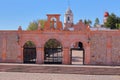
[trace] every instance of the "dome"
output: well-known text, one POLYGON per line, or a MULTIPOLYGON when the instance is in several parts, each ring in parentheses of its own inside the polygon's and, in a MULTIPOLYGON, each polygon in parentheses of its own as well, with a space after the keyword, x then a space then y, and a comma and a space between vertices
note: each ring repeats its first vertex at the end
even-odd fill
POLYGON ((72 11, 69 7, 66 12, 66 14, 72 14, 72 11))
POLYGON ((106 11, 104 14, 104 17, 108 17, 109 15, 108 11, 107 13, 106 11))

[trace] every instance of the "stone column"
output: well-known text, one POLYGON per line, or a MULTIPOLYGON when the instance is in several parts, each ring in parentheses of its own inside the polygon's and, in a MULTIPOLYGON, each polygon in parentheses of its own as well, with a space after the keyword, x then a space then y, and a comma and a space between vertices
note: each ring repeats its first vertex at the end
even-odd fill
POLYGON ((36 63, 39 64, 43 64, 44 62, 44 48, 42 47, 38 47, 36 48, 37 52, 36 50, 37 54, 36 52, 37 56, 36 63))
POLYGON ((70 64, 70 56, 71 58, 70 54, 70 50, 67 46, 67 48, 63 48, 63 64, 70 64))
POLYGON ((109 66, 111 63, 111 59, 112 53, 111 55, 112 49, 112 44, 111 37, 109 35, 107 38, 107 57, 106 55, 107 59, 107 62, 106 62, 109 66))

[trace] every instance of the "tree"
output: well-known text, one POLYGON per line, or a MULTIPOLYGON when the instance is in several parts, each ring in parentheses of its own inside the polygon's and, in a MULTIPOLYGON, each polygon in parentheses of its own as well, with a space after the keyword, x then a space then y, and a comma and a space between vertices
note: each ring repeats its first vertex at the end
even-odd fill
POLYGON ((97 17, 95 20, 94 26, 97 27, 95 26, 99 25, 99 19, 97 17))
POLYGON ((38 24, 35 20, 34 22, 30 22, 29 26, 28 26, 27 30, 37 30, 38 26, 38 24))
POLYGON ((32 48, 36 47, 36 46, 32 41, 28 41, 24 44, 24 48, 29 48, 27 47, 32 48))
POLYGON ((88 19, 87 21, 85 18, 84 23, 84 24, 89 25, 93 24, 92 23, 92 21, 88 19))
POLYGON ((40 22, 41 26, 41 30, 42 28, 43 30, 45 23, 46 20, 38 20, 36 21, 30 22, 29 26, 28 26, 27 30, 37 30, 38 29, 38 25, 40 22))
POLYGON ((47 43, 46 41, 45 48, 58 48, 62 47, 60 42, 55 39, 50 39, 47 43))
POLYGON ((119 29, 120 27, 120 17, 117 17, 113 12, 112 14, 108 16, 107 21, 104 25, 109 28, 114 29, 119 29))

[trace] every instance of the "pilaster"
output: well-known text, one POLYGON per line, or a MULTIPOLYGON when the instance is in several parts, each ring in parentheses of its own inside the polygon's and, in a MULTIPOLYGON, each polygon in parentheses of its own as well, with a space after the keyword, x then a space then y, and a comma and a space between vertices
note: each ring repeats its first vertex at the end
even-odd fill
POLYGON ((36 50, 37 54, 37 58, 36 63, 39 64, 43 64, 44 62, 44 47, 38 47, 36 48, 37 52, 36 50))
POLYGON ((63 48, 63 64, 70 64, 70 50, 67 46, 66 48, 63 48))
POLYGON ((89 44, 85 46, 84 55, 84 64, 90 64, 90 43, 87 43, 89 44))

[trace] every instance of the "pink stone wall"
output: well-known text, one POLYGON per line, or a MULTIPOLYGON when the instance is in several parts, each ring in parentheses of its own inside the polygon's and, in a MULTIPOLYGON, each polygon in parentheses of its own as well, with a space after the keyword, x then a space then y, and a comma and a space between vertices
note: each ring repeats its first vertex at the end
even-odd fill
POLYGON ((106 64, 107 58, 106 59, 107 55, 107 45, 106 47, 107 39, 107 35, 102 33, 95 33, 95 34, 91 36, 91 44, 90 42, 91 46, 90 47, 91 51, 90 49, 91 53, 91 62, 90 60, 91 64, 96 64, 101 65, 106 64))
POLYGON ((85 52, 85 64, 102 65, 120 65, 120 35, 119 37, 120 32, 118 31, 81 31, 65 31, 52 30, 48 31, 20 31, 22 32, 16 31, 0 31, 0 62, 10 62, 14 63, 15 62, 19 63, 19 62, 23 63, 23 46, 27 41, 31 41, 35 43, 37 52, 37 63, 39 64, 44 63, 44 46, 46 42, 50 39, 55 39, 59 41, 62 45, 63 49, 63 64, 70 64, 71 62, 71 57, 70 48, 72 48, 72 45, 77 42, 82 42, 85 52), (16 37, 16 36, 20 35, 19 36, 19 43, 18 41, 16 37))
POLYGON ((111 63, 114 65, 120 65, 120 36, 119 35, 116 35, 112 36, 112 53, 111 60, 112 58, 111 63))
POLYGON ((112 31, 92 31, 91 34, 90 52, 91 56, 90 62, 91 64, 106 65, 120 65, 120 48, 119 50, 120 46, 120 35, 119 37, 120 31, 118 30, 112 30, 114 31, 110 30, 112 31))
POLYGON ((7 37, 7 46, 6 59, 8 62, 16 61, 17 63, 17 59, 18 51, 19 51, 18 48, 17 37, 17 33, 6 33, 8 34, 7 37), (9 36, 9 34, 10 34, 10 35, 9 36))
POLYGON ((3 37, 0 32, 0 63, 2 61, 2 57, 3 45, 2 47, 3 43, 3 39, 2 41, 3 37))
POLYGON ((18 44, 16 39, 17 33, 17 31, 0 31, 0 45, 1 43, 0 48, 0 62, 17 62, 18 51, 20 51, 18 47, 18 44))

